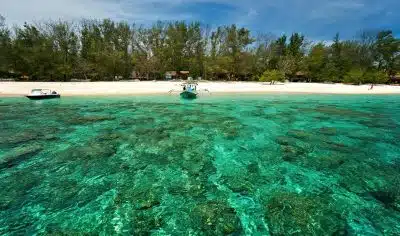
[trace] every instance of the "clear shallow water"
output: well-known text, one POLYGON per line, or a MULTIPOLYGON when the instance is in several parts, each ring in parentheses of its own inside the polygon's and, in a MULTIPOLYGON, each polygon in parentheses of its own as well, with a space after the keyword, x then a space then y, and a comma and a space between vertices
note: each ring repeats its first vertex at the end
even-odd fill
POLYGON ((65 98, 49 101, 29 101, 23 98, 0 98, 0 234, 68 234, 91 233, 95 234, 176 235, 289 235, 396 235, 400 234, 400 96, 266 95, 260 96, 239 96, 204 97, 190 103, 174 97, 80 98, 65 98))

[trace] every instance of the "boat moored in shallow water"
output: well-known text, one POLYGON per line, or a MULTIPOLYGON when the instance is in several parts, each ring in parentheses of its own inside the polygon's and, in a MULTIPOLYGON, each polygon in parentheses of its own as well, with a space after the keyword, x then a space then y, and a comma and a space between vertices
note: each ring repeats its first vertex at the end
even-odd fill
POLYGON ((188 99, 196 99, 198 94, 197 89, 197 85, 199 84, 191 82, 187 82, 187 83, 182 84, 183 88, 183 90, 180 94, 181 98, 188 99))
POLYGON ((55 91, 54 91, 47 89, 33 89, 30 94, 26 95, 26 97, 32 100, 38 100, 47 99, 60 98, 60 94, 59 94, 55 91))
POLYGON ((170 94, 174 93, 178 94, 179 92, 180 97, 184 99, 196 99, 200 94, 203 95, 204 95, 205 92, 209 94, 211 94, 209 90, 207 89, 199 89, 197 88, 198 84, 197 83, 192 81, 193 82, 186 82, 182 84, 179 85, 182 86, 182 90, 175 90, 173 89, 168 92, 170 94))

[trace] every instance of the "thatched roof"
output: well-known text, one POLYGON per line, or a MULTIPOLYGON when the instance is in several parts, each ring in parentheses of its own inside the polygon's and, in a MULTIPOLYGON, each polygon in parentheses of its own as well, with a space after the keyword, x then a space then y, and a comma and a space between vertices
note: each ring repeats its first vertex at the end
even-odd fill
POLYGON ((298 73, 297 71, 295 75, 298 76, 305 76, 306 74, 306 73, 302 71, 298 71, 298 73))

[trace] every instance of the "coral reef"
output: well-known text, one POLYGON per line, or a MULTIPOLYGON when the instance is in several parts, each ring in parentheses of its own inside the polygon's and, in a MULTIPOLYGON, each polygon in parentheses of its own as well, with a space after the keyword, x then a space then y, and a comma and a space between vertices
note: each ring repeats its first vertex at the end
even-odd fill
POLYGON ((400 149, 398 143, 400 136, 400 97, 329 96, 315 95, 259 95, 235 97, 231 96, 203 97, 193 101, 185 101, 165 96, 112 98, 64 98, 57 101, 32 102, 18 98, 8 98, 0 100, 0 214, 0 235, 7 235, 194 235, 400 235, 400 149))

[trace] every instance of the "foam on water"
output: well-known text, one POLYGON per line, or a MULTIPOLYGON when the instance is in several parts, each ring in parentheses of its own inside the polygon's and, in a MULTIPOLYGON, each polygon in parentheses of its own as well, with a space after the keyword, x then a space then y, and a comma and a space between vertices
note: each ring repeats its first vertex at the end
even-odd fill
POLYGON ((95 234, 176 235, 290 235, 353 235, 400 235, 400 96, 278 95, 202 97, 194 101, 185 101, 169 96, 110 98, 86 97, 34 102, 19 98, 1 98, 0 105, 0 234, 74 234, 91 233, 95 234))

